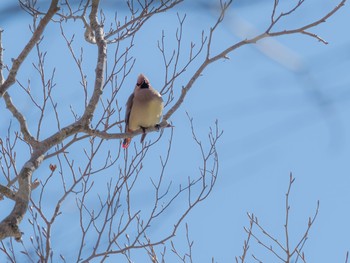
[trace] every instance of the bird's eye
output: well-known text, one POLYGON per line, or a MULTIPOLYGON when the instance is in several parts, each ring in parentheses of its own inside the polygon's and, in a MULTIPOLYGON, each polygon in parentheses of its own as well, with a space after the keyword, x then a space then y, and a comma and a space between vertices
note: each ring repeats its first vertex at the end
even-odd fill
POLYGON ((135 84, 138 86, 140 86, 146 84, 146 80, 144 80, 140 83, 135 84))

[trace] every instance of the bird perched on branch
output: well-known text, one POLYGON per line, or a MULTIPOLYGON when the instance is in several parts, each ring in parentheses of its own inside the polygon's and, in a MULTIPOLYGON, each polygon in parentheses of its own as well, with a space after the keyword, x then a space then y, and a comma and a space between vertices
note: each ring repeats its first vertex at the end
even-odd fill
MULTIPOLYGON (((141 139, 141 144, 144 140, 146 135, 145 130, 148 128, 157 126, 160 121, 162 115, 163 107, 163 100, 159 92, 153 88, 150 84, 149 80, 142 73, 138 77, 136 86, 133 93, 130 96, 126 104, 125 124, 125 132, 131 132, 142 128, 143 132, 141 139)), ((123 142, 123 148, 127 148, 131 142, 131 138, 126 138, 123 142)))

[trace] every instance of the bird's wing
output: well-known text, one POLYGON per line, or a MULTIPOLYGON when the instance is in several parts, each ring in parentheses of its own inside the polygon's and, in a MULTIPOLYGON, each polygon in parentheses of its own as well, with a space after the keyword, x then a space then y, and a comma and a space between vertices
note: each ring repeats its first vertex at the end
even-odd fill
POLYGON ((130 114, 133 102, 134 94, 133 92, 129 97, 127 102, 126 105, 125 122, 126 123, 125 128, 125 132, 127 132, 129 121, 130 114))

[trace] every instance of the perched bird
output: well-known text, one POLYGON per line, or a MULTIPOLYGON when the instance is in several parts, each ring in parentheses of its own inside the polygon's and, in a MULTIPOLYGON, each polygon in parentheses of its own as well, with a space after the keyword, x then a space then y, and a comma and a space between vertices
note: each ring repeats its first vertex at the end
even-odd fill
MULTIPOLYGON (((159 92, 153 88, 150 84, 149 80, 141 73, 138 77, 136 86, 133 93, 130 96, 126 104, 125 124, 125 132, 130 132, 135 131, 141 128, 143 132, 141 139, 141 144, 146 137, 145 128, 155 127, 160 121, 162 115, 163 107, 163 100, 159 92)), ((126 138, 123 142, 123 148, 127 148, 131 142, 131 138, 126 138)))

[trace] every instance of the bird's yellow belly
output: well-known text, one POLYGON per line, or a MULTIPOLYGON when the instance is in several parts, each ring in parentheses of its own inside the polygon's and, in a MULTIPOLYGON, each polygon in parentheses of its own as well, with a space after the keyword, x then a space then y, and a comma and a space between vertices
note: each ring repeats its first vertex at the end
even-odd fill
POLYGON ((129 129, 132 130, 137 130, 141 128, 139 127, 149 128, 147 127, 152 127, 159 123, 162 114, 163 106, 163 105, 161 101, 150 101, 152 102, 144 103, 139 103, 139 104, 136 102, 132 109, 130 113, 129 124, 129 129))

